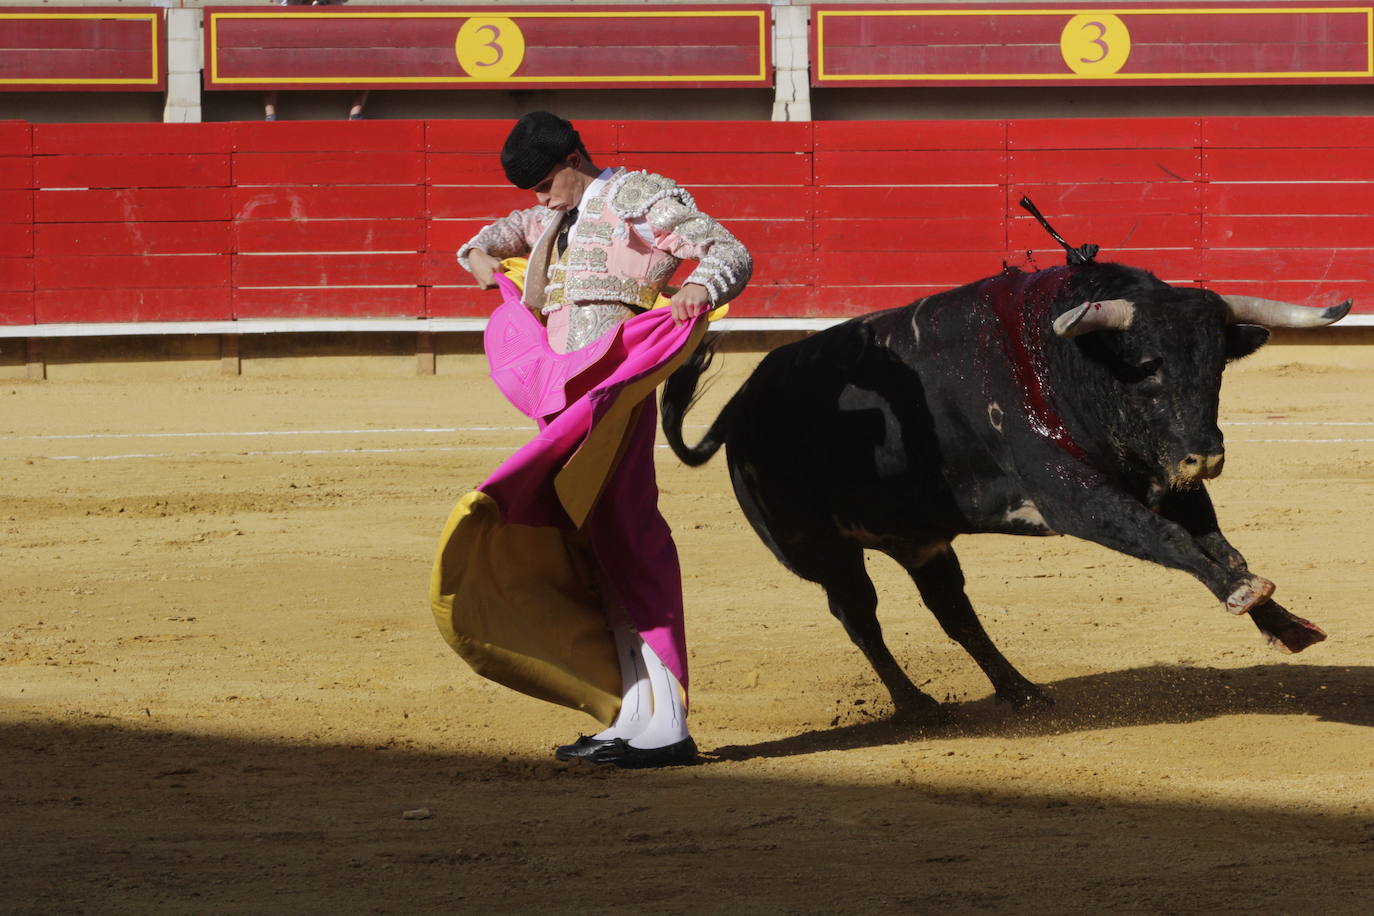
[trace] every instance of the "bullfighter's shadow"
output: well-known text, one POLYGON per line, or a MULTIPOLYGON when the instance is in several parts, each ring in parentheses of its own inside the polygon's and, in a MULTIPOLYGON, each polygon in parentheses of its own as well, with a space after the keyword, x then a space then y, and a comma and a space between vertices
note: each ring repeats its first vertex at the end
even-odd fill
POLYGON ((722 746, 705 755, 707 762, 777 757, 950 738, 985 737, 1037 737, 1108 728, 1195 722, 1225 715, 1303 715, 1351 725, 1374 727, 1374 668, 1366 666, 1318 666, 1273 664, 1231 669, 1160 665, 1070 678, 1044 685, 1056 702, 1054 707, 1042 711, 1018 713, 990 696, 974 701, 944 704, 939 720, 889 717, 861 723, 804 732, 794 736, 747 745, 722 746))

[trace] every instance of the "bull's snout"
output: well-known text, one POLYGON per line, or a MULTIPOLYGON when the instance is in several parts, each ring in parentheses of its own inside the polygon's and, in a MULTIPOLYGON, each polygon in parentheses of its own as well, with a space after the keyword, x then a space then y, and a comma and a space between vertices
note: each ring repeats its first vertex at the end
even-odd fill
POLYGON ((1190 481, 1213 479, 1219 476, 1222 472, 1225 460, 1224 450, 1210 454, 1190 453, 1179 462, 1178 469, 1179 478, 1190 481))

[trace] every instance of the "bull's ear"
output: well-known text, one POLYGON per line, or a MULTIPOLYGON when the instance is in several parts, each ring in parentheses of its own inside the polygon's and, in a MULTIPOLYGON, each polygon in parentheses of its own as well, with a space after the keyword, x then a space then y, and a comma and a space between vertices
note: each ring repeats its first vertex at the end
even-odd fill
POLYGON ((1225 356, 1228 361, 1239 359, 1254 353, 1270 339, 1270 331, 1263 326, 1248 324, 1232 324, 1225 327, 1225 356))

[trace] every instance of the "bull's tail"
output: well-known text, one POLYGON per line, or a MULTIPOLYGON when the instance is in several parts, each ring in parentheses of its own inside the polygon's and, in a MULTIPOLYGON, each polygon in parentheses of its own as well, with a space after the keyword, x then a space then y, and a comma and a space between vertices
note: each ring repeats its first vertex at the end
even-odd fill
POLYGON ((669 446, 682 462, 693 467, 703 465, 718 451, 728 434, 734 401, 727 405, 701 440, 694 446, 688 446, 683 439, 682 432, 685 415, 697 401, 705 389, 697 390, 701 378, 710 365, 715 354, 716 341, 713 335, 704 340, 682 365, 670 375, 665 383, 661 399, 662 428, 669 446))

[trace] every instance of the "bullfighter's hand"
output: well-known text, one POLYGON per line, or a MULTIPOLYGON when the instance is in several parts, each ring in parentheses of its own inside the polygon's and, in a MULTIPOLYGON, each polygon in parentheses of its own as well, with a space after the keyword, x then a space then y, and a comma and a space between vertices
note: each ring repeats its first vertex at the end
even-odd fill
POLYGON ((702 285, 690 283, 683 286, 671 299, 672 312, 675 323, 681 324, 710 310, 711 304, 708 291, 702 285))
POLYGON ((500 268, 501 261, 480 249, 474 249, 468 255, 468 264, 480 289, 490 289, 495 286, 494 275, 500 268))

